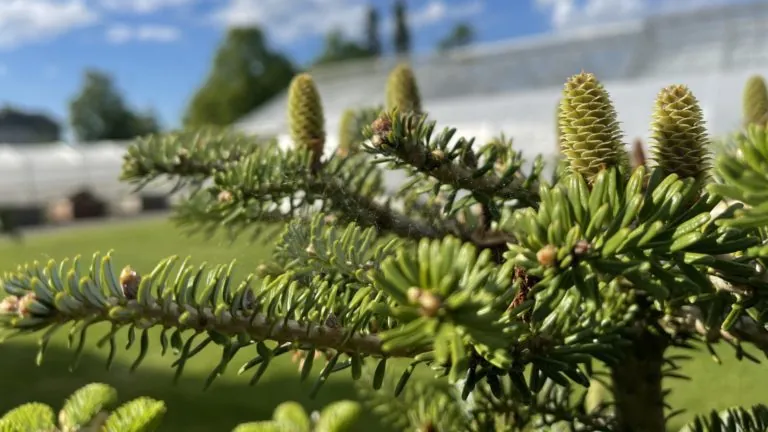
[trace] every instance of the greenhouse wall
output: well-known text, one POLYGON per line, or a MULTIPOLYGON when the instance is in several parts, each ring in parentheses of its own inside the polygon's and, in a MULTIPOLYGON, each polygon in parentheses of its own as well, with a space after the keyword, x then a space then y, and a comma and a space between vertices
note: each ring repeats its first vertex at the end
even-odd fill
MULTIPOLYGON (((513 138, 514 145, 530 157, 540 152, 550 157, 555 153, 555 111, 563 83, 568 76, 583 70, 594 72, 612 95, 628 143, 639 137, 646 140, 655 97, 663 86, 680 83, 688 85, 700 101, 711 133, 715 137, 725 137, 739 128, 741 121, 741 96, 743 85, 749 76, 756 73, 768 76, 768 2, 763 1, 660 16, 608 26, 469 47, 443 55, 430 55, 411 59, 421 90, 424 106, 438 127, 455 126, 461 135, 475 137, 482 143, 501 133, 513 138)), ((131 186, 118 181, 126 142, 102 142, 70 146, 61 143, 29 146, 0 145, 0 205, 37 205, 61 198, 87 187, 101 199, 118 200, 131 193, 131 186)), ((377 61, 359 61, 312 70, 324 105, 327 135, 326 153, 331 154, 336 149, 339 120, 344 109, 382 104, 387 74, 398 59, 382 59, 377 61)), ((237 129, 262 135, 276 135, 285 146, 291 145, 287 133, 286 112, 287 100, 284 94, 235 124, 237 129)), ((169 184, 156 182, 147 189, 146 193, 163 193, 171 189, 169 184)), ((387 173, 393 188, 401 181, 401 173, 387 173)))

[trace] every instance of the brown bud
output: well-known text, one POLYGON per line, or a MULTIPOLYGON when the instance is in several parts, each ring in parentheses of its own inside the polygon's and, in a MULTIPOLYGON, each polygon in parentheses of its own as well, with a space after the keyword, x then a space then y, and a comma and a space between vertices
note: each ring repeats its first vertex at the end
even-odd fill
POLYGON ((431 153, 432 157, 436 160, 441 162, 446 159, 445 158, 445 152, 440 149, 434 149, 431 153))
POLYGON ((305 250, 306 253, 311 257, 317 256, 316 255, 316 251, 313 244, 311 243, 310 243, 305 250))
POLYGON ((632 162, 633 168, 637 168, 637 167, 646 165, 646 156, 643 147, 642 139, 638 138, 633 142, 632 158, 632 162))
POLYGON ((370 329, 371 333, 377 333, 380 329, 380 327, 377 319, 375 318, 373 318, 370 322, 370 329))
POLYGON ((586 255, 591 249, 591 244, 586 240, 582 239, 577 242, 573 249, 573 254, 577 256, 578 257, 586 255))
POLYGON ((9 296, 4 298, 0 303, 0 314, 15 313, 17 312, 18 308, 19 301, 18 297, 14 296, 9 296))
POLYGON ((437 432, 438 430, 434 423, 431 421, 427 421, 427 422, 423 424, 418 428, 419 432, 437 432))
POLYGON ((553 266, 556 261, 557 248, 552 245, 547 245, 538 251, 536 255, 538 262, 542 265, 546 267, 553 266))
POLYGON ((388 134, 392 129, 392 122, 385 113, 372 122, 371 126, 372 130, 376 135, 381 135, 388 134))
POLYGON ((28 316, 30 313, 29 306, 36 300, 36 296, 34 292, 29 292, 22 297, 19 301, 17 307, 18 312, 20 316, 28 316))
POLYGON ((436 316, 439 310, 442 305, 441 299, 436 295, 428 291, 423 291, 419 299, 419 303, 421 306, 421 313, 426 316, 432 317, 436 316))
POLYGON ((422 290, 417 287, 412 287, 408 289, 407 294, 406 293, 409 303, 413 304, 417 304, 422 294, 422 290))
POLYGON ((233 200, 233 196, 231 192, 224 190, 222 190, 218 195, 218 201, 221 203, 227 203, 232 201, 233 200))
POLYGON ((137 294, 138 290, 141 280, 141 276, 130 266, 126 266, 121 272, 119 279, 121 286, 122 291, 124 295, 127 299, 132 300, 136 299, 137 294))
POLYGON ((331 311, 325 321, 325 326, 329 327, 330 328, 336 328, 340 327, 340 324, 337 317, 331 311))
POLYGON ((242 302, 243 308, 247 310, 251 310, 256 306, 257 300, 256 302, 256 297, 252 290, 250 289, 246 289, 242 302))

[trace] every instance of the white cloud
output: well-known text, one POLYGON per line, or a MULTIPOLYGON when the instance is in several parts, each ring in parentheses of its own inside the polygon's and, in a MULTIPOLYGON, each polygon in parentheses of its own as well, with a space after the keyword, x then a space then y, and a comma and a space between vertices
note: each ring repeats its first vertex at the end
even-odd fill
POLYGON ((536 5, 549 14, 551 25, 556 29, 588 26, 631 19, 635 19, 656 14, 661 14, 678 11, 695 9, 710 6, 741 2, 750 0, 534 0, 536 5))
POLYGON ((88 7, 84 0, 0 0, 0 47, 13 47, 23 44, 55 37, 64 34, 73 29, 92 24, 98 20, 98 15, 88 7))
POLYGON ((99 3, 103 8, 116 11, 137 13, 142 14, 151 13, 164 8, 181 6, 193 3, 195 0, 100 0, 99 3))
POLYGON ((133 41, 144 42, 157 42, 166 43, 178 40, 181 36, 181 31, 175 27, 159 25, 140 25, 134 27, 122 24, 117 24, 108 28, 106 32, 106 37, 109 42, 116 44, 121 44, 133 41))
POLYGON ((422 27, 431 25, 450 20, 466 18, 472 16, 482 13, 484 8, 484 4, 482 0, 470 0, 462 3, 449 5, 445 1, 439 0, 432 0, 422 8, 415 10, 409 14, 409 20, 410 24, 416 27, 422 27))
MULTIPOLYGON (((322 35, 333 29, 339 29, 351 36, 358 36, 362 34, 367 5, 357 0, 228 0, 228 4, 214 13, 214 20, 229 27, 257 24, 264 28, 279 42, 291 42, 305 36, 322 35)), ((466 0, 462 3, 448 5, 445 0, 431 0, 421 8, 410 11, 409 18, 411 25, 418 28, 438 23, 446 19, 462 18, 482 12, 484 4, 482 0, 466 0)), ((392 26, 388 11, 381 11, 383 16, 382 28, 385 32, 391 30, 392 26)))

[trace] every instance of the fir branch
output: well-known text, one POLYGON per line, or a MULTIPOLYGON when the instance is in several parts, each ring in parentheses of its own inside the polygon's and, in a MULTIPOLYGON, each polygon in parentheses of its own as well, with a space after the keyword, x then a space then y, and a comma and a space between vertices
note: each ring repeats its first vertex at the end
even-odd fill
POLYGON ((277 145, 275 140, 266 141, 229 130, 221 130, 213 128, 186 130, 170 133, 151 135, 139 138, 129 147, 124 157, 121 180, 136 184, 141 188, 156 178, 172 174, 177 177, 199 180, 203 180, 218 170, 222 170, 258 148, 277 145))
POLYGON ((521 162, 508 164, 502 174, 498 174, 494 169, 498 156, 481 160, 472 148, 474 141, 461 138, 449 148, 457 130, 447 128, 433 139, 435 123, 427 121, 424 114, 402 113, 395 110, 382 114, 364 133, 372 144, 366 148, 369 152, 383 156, 397 168, 405 167, 433 178, 443 185, 448 185, 458 190, 466 190, 479 197, 494 197, 504 200, 515 200, 525 207, 537 207, 538 196, 534 189, 526 187, 519 174, 521 162))
MULTIPOLYGON (((95 258, 86 274, 75 259, 71 267, 51 261, 43 269, 36 264, 7 275, 3 281, 7 296, 0 306, 0 326, 16 336, 46 330, 41 339, 39 361, 52 334, 64 325, 73 324, 72 335, 80 334, 76 347, 76 359, 82 351, 89 327, 99 322, 112 323, 112 329, 97 345, 110 344, 109 363, 115 356, 117 332, 127 329, 131 346, 137 330, 141 332, 141 350, 133 368, 142 362, 150 346, 148 328, 162 326, 161 345, 167 348, 166 330, 173 330, 170 343, 178 353, 176 378, 183 372, 184 363, 211 342, 222 346, 222 359, 205 384, 218 377, 239 349, 255 343, 259 355, 244 365, 241 372, 261 364, 251 383, 255 383, 264 372, 271 359, 297 348, 305 351, 327 350, 332 354, 318 382, 317 389, 331 374, 351 366, 356 371, 365 357, 380 357, 380 364, 395 356, 415 359, 400 381, 404 385, 416 365, 426 362, 450 377, 452 382, 468 371, 473 378, 465 387, 469 391, 489 372, 516 375, 529 362, 542 370, 543 376, 564 381, 566 376, 582 384, 586 382, 578 366, 585 352, 608 359, 617 357, 621 337, 616 333, 631 315, 623 304, 615 304, 600 310, 582 309, 550 332, 533 331, 518 317, 533 306, 529 302, 508 310, 508 306, 519 290, 519 281, 513 282, 510 266, 495 266, 488 251, 477 254, 471 246, 451 237, 441 241, 421 241, 417 248, 402 248, 367 270, 371 275, 358 275, 356 285, 295 269, 266 279, 258 289, 250 287, 251 277, 235 287, 231 276, 233 265, 196 269, 184 262, 174 277, 169 273, 177 258, 169 258, 144 277, 127 267, 118 279, 112 268, 110 255, 95 258), (416 275, 438 275, 440 280, 420 278, 416 275), (199 335, 205 336, 198 346, 192 345, 199 335), (275 348, 266 348, 266 341, 277 342, 275 348)), ((344 231, 327 230, 328 241, 313 239, 314 245, 330 244, 328 262, 335 262, 366 244, 366 233, 352 227, 344 231)), ((349 271, 353 273, 366 254, 352 254, 349 271)), ((528 388, 522 379, 516 382, 524 395, 528 388)), ((534 317, 547 318, 534 310, 534 317)))
MULTIPOLYGON (((500 257, 507 242, 513 241, 512 237, 500 231, 483 232, 469 228, 454 218, 435 215, 429 218, 408 216, 383 197, 382 173, 364 154, 328 160, 315 174, 310 168, 311 152, 304 149, 283 150, 275 145, 254 146, 252 142, 250 153, 228 162, 226 167, 208 163, 218 157, 215 151, 195 153, 192 149, 199 147, 199 141, 191 140, 185 141, 186 134, 167 138, 155 137, 132 147, 127 158, 134 165, 152 167, 144 177, 139 171, 124 172, 124 177, 141 186, 162 175, 183 181, 188 175, 199 181, 208 179, 213 183, 208 187, 195 193, 176 207, 176 221, 188 226, 190 230, 201 229, 209 234, 226 225, 232 235, 256 222, 271 222, 304 216, 309 209, 333 215, 343 222, 353 222, 404 238, 440 238, 453 234, 482 248, 494 250, 495 256, 500 257), (198 165, 176 164, 168 162, 178 159, 178 154, 194 154, 198 165), (201 168, 195 172, 190 166, 201 168)), ((218 146, 223 147, 231 143, 228 137, 216 135, 218 146)))
MULTIPOLYGON (((0 318, 0 325, 20 333, 27 333, 67 323, 83 323, 82 330, 100 322, 111 322, 117 329, 129 326, 143 330, 155 326, 174 329, 178 334, 191 329, 196 334, 212 331, 228 338, 246 335, 253 341, 295 342, 320 348, 330 348, 340 352, 361 353, 377 356, 385 356, 381 341, 377 336, 364 334, 340 327, 320 324, 282 314, 275 301, 283 300, 268 283, 259 290, 252 290, 250 276, 233 292, 231 276, 232 265, 213 268, 204 279, 204 267, 196 270, 185 261, 179 269, 175 281, 170 280, 170 270, 177 257, 164 260, 148 276, 117 279, 111 265, 111 256, 107 255, 102 260, 95 257, 89 276, 81 275, 76 259, 71 269, 51 261, 44 271, 36 268, 24 272, 8 275, 4 278, 4 288, 11 296, 3 299, 0 318)), ((306 307, 298 315, 307 317, 313 310, 334 309, 329 303, 313 305, 314 299, 310 297, 302 300, 306 307)), ((386 352, 389 357, 412 356, 414 351, 407 348, 386 352)), ((363 302, 354 313, 359 317, 370 313, 363 302)), ((278 290, 280 294, 291 296, 283 290, 278 290)))

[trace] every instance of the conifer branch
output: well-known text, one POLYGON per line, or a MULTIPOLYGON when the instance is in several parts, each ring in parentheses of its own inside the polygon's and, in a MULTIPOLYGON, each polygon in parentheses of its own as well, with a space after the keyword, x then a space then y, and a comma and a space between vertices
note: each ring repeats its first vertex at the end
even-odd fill
POLYGON ((480 161, 477 153, 473 149, 473 140, 460 138, 451 146, 456 130, 448 128, 433 138, 435 123, 427 121, 426 116, 412 113, 404 113, 394 110, 382 114, 364 133, 372 144, 366 148, 369 152, 383 156, 396 168, 409 168, 415 173, 420 173, 435 179, 442 185, 447 185, 459 190, 466 190, 477 196, 498 198, 504 200, 516 200, 524 207, 536 207, 538 203, 538 196, 531 183, 521 179, 520 172, 522 160, 517 160, 505 167, 502 174, 498 174, 494 168, 499 154, 480 161))
POLYGON ((231 164, 236 162, 256 150, 265 146, 277 146, 276 141, 257 139, 234 131, 205 128, 206 129, 184 130, 171 133, 154 135, 138 138, 128 149, 125 156, 121 176, 121 180, 136 184, 140 188, 159 177, 171 175, 178 179, 203 181, 217 171, 225 170, 231 164))
MULTIPOLYGON (((178 352, 177 377, 182 373, 184 363, 211 342, 223 346, 222 359, 209 378, 207 385, 219 374, 240 348, 256 343, 259 356, 244 364, 242 372, 263 363, 253 381, 258 380, 272 358, 294 350, 331 350, 333 363, 324 370, 323 377, 369 358, 409 357, 415 360, 403 383, 417 364, 427 363, 449 375, 452 382, 467 373, 484 375, 490 372, 516 374, 529 362, 541 369, 544 377, 568 377, 583 385, 588 382, 579 368, 583 351, 609 359, 616 358, 620 336, 616 331, 632 316, 627 301, 609 302, 600 310, 578 309, 566 324, 542 333, 539 319, 547 324, 547 308, 533 314, 536 331, 519 317, 533 306, 530 302, 508 307, 520 290, 520 280, 511 279, 512 267, 492 264, 488 251, 476 255, 472 247, 449 237, 440 241, 422 240, 417 248, 369 248, 375 244, 371 229, 323 227, 320 215, 313 219, 311 231, 301 230, 299 221, 286 234, 275 258, 289 265, 254 290, 250 276, 236 288, 231 277, 232 265, 213 268, 207 272, 184 263, 174 277, 170 274, 175 258, 166 259, 145 277, 126 267, 118 279, 111 266, 111 256, 96 257, 86 273, 75 260, 71 267, 51 261, 43 269, 36 264, 4 277, 3 284, 7 294, 0 309, 0 326, 17 335, 46 330, 41 339, 41 355, 54 331, 71 322, 74 334, 80 333, 75 354, 81 354, 89 327, 100 322, 112 323, 112 329, 97 345, 110 344, 109 362, 114 358, 116 332, 126 328, 132 344, 137 330, 141 332, 141 351, 133 367, 139 366, 150 346, 148 328, 162 327, 161 346, 168 346, 166 331, 172 329, 170 344, 178 352), (438 268, 455 275, 452 280, 419 279, 418 274, 431 275, 438 268), (285 251, 299 251, 297 243, 304 244, 309 243, 300 256, 285 251), (205 338, 196 346, 192 344, 199 335, 205 338), (349 359, 334 368, 342 355, 349 359), (273 349, 264 345, 268 341, 278 343, 273 349), (594 322, 605 322, 595 329, 594 322)), ((526 394, 528 386, 519 380, 515 383, 526 394)))

